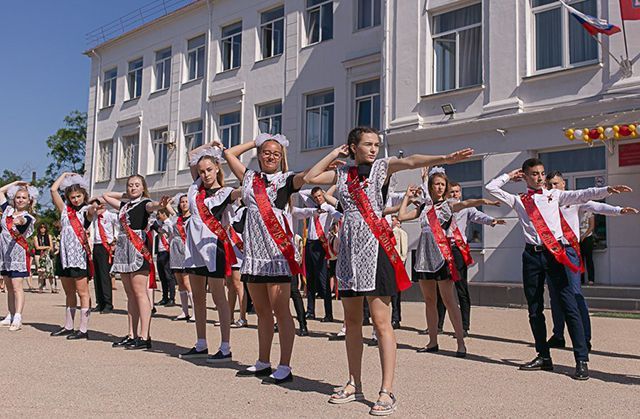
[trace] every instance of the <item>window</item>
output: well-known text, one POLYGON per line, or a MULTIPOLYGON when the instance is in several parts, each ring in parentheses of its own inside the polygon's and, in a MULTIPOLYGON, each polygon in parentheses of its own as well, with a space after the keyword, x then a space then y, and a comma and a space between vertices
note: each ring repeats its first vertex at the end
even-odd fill
POLYGON ((329 91, 306 96, 306 118, 305 149, 313 149, 321 147, 325 147, 333 145, 334 122, 334 91, 329 91))
POLYGON ((241 63, 241 51, 242 29, 242 22, 238 22, 224 27, 222 29, 221 49, 222 55, 223 71, 224 71, 240 67, 241 63))
POLYGON ((142 92, 142 82, 143 60, 144 59, 140 58, 139 59, 129 62, 128 67, 128 99, 134 99, 140 97, 142 92))
POLYGON ((232 113, 222 114, 219 117, 219 134, 221 141, 226 148, 240 144, 240 123, 241 111, 231 112, 232 113))
POLYGON ((185 148, 184 159, 182 163, 182 167, 184 168, 188 167, 188 152, 199 146, 203 145, 203 124, 201 119, 193 121, 183 123, 184 140, 185 148))
MULTIPOLYGON (((539 153, 539 158, 544 163, 546 170, 558 170, 562 173, 566 183, 566 189, 570 190, 574 190, 606 185, 606 154, 605 147, 593 147, 550 152, 543 152, 539 153)), ((606 240, 607 233, 606 228, 606 220, 605 216, 599 215, 595 215, 594 244, 594 249, 604 249, 607 247, 606 240)))
POLYGON ((260 38, 262 58, 264 59, 283 54, 284 36, 284 7, 279 7, 279 8, 268 11, 261 14, 260 38))
POLYGON ((282 109, 281 101, 276 103, 261 105, 257 106, 258 125, 260 133, 276 134, 281 133, 282 109))
POLYGON ((155 90, 157 91, 169 88, 170 84, 171 76, 171 54, 172 56, 171 48, 167 48, 160 51, 155 52, 155 90))
POLYGON ((187 50, 187 81, 195 80, 204 76, 205 60, 205 36, 204 34, 188 40, 187 50))
MULTIPOLYGON (((482 160, 472 160, 444 166, 445 168, 447 177, 452 181, 460 183, 463 200, 468 199, 479 199, 483 197, 483 177, 482 160)), ((466 231, 468 243, 473 247, 482 247, 483 239, 483 225, 474 223, 469 223, 466 231)), ((482 210, 482 206, 477 209, 482 210)))
POLYGON ((370 27, 379 26, 381 23, 381 0, 357 0, 357 29, 362 29, 370 27))
POLYGON ((366 126, 373 127, 379 130, 380 126, 381 109, 380 106, 380 82, 379 78, 374 80, 368 81, 356 84, 355 108, 356 122, 356 126, 366 126))
POLYGON ((154 167, 153 171, 156 173, 166 171, 167 167, 168 155, 168 149, 165 138, 164 139, 163 134, 167 132, 167 127, 161 127, 163 128, 154 129, 150 131, 151 138, 154 156, 154 167))
POLYGON ((139 138, 138 134, 127 136, 122 136, 122 148, 120 164, 119 175, 121 177, 127 177, 138 173, 138 158, 139 138))
POLYGON ((103 90, 103 101, 102 103, 103 107, 109 107, 115 104, 116 97, 117 75, 117 68, 110 69, 112 70, 105 71, 104 75, 103 90))
MULTIPOLYGON (((597 43, 580 24, 557 0, 531 0, 533 17, 534 41, 534 67, 535 71, 557 68, 567 68, 582 63, 598 61, 598 47, 597 43)), ((596 0, 583 0, 581 1, 571 1, 571 6, 593 17, 598 15, 596 0)))
POLYGON ((307 44, 312 44, 328 40, 333 38, 333 0, 306 0, 307 8, 307 44))
POLYGON ((438 15, 433 17, 433 43, 435 71, 434 88, 438 92, 482 84, 482 4, 478 4, 438 15))
POLYGON ((97 181, 107 181, 111 179, 112 164, 113 150, 113 140, 108 140, 100 141, 98 145, 97 173, 97 181))

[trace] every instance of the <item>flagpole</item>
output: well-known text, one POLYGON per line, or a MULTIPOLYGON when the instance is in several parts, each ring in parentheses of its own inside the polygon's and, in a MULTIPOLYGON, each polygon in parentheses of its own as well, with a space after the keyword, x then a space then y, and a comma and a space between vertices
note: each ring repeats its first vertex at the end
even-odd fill
POLYGON ((626 34, 625 21, 626 20, 622 19, 622 27, 624 42, 626 57, 627 61, 629 61, 629 57, 627 39, 626 34))
MULTIPOLYGON (((607 52, 619 66, 623 67, 623 65, 607 48, 607 52)), ((598 42, 603 49, 604 51, 604 45, 600 40, 597 35, 593 34, 591 36, 598 42)))

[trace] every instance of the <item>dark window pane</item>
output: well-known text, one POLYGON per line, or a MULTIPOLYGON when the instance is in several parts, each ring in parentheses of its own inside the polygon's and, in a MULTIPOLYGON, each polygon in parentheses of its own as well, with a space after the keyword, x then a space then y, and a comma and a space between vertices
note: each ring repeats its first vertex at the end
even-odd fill
POLYGON ((444 166, 446 171, 447 177, 453 181, 460 182, 483 181, 482 170, 482 160, 472 160, 468 161, 444 166))
POLYGON ((273 55, 279 55, 283 53, 284 41, 284 20, 280 20, 275 22, 273 26, 273 55))
POLYGON ((478 4, 467 7, 438 15, 434 16, 434 26, 433 33, 436 34, 475 24, 480 23, 482 18, 482 6, 480 2, 478 4))
POLYGON ((319 42, 320 33, 320 29, 319 24, 320 14, 319 10, 314 10, 308 14, 308 20, 307 35, 308 43, 311 44, 319 42))
POLYGON ((551 10, 539 13, 535 15, 536 38, 536 69, 538 70, 560 66, 562 65, 562 44, 561 21, 561 8, 557 8, 551 10))
POLYGON ((593 147, 546 153, 540 153, 539 157, 544 164, 546 170, 557 170, 563 173, 578 172, 598 170, 606 170, 606 162, 605 147, 593 147))
POLYGON ((372 108, 371 100, 366 99, 364 100, 359 100, 357 103, 357 107, 356 111, 357 115, 357 120, 356 122, 358 126, 371 126, 371 106, 372 108))
POLYGON ((372 3, 371 5, 372 0, 358 0, 358 28, 360 29, 372 26, 372 3))
POLYGON ((331 2, 326 4, 321 7, 322 17, 321 21, 322 27, 321 31, 322 33, 322 41, 329 40, 333 38, 333 3, 331 2))
POLYGON ((282 17, 284 16, 284 7, 280 7, 266 12, 261 13, 261 23, 266 23, 282 17))
POLYGON ((434 39, 435 60, 436 68, 436 91, 443 91, 453 89, 455 88, 456 79, 456 38, 455 33, 434 39))
POLYGON ((358 97, 362 96, 375 94, 379 94, 380 90, 380 83, 379 79, 369 81, 365 82, 356 84, 356 96, 358 97))
POLYGON ((460 57, 459 80, 458 87, 463 87, 481 84, 482 80, 482 31, 480 26, 459 32, 460 50, 460 57))
POLYGON ((242 30, 242 22, 237 22, 237 23, 223 27, 222 30, 222 37, 227 37, 241 32, 242 30))
MULTIPOLYGON (((569 15, 569 42, 570 64, 594 60, 598 58, 598 48, 597 41, 593 39, 575 17, 569 15)), ((595 0, 588 0, 582 2, 573 4, 572 6, 588 15, 597 16, 597 4, 595 0)))

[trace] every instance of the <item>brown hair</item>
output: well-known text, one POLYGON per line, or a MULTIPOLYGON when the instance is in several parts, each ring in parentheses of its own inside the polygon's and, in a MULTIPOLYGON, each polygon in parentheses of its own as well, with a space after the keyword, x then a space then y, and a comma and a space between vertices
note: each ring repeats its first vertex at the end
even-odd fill
POLYGON ((225 176, 221 166, 219 162, 215 160, 213 156, 207 155, 201 157, 198 161, 198 163, 205 159, 210 161, 219 168, 218 172, 216 176, 216 179, 220 186, 223 187, 225 186, 225 176))
POLYGON ((359 126, 359 127, 354 128, 348 133, 347 143, 349 151, 349 157, 355 161, 355 153, 351 150, 351 145, 357 146, 361 140, 363 134, 368 134, 366 133, 374 134, 379 136, 379 131, 372 127, 359 126))
POLYGON ((453 188, 454 187, 459 187, 461 186, 460 183, 459 183, 455 181, 449 181, 449 189, 453 188))
POLYGON ((149 198, 150 196, 145 178, 141 175, 139 174, 135 174, 128 177, 126 182, 128 186, 128 183, 131 179, 138 178, 140 179, 143 186, 143 192, 142 196, 146 198, 149 198))
POLYGON ((170 216, 170 214, 168 210, 164 208, 161 208, 156 211, 160 214, 162 214, 168 217, 170 216))
POLYGON ((446 197, 448 195, 449 191, 451 185, 450 185, 448 177, 443 173, 435 173, 430 176, 429 175, 428 184, 429 193, 433 198, 433 192, 432 194, 433 188, 433 183, 435 178, 438 177, 442 178, 445 182, 445 190, 442 197, 446 197))
POLYGON ((71 202, 69 197, 72 193, 77 192, 81 193, 83 196, 83 204, 87 202, 89 198, 88 193, 85 188, 84 188, 77 184, 73 184, 65 189, 64 192, 65 197, 66 201, 70 204, 71 202))

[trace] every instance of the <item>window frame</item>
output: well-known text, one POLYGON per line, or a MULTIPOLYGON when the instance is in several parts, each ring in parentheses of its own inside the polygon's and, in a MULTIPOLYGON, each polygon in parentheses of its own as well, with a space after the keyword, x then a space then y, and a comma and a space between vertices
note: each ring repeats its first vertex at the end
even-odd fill
POLYGON ((382 22, 382 0, 356 0, 355 5, 355 30, 356 32, 365 30, 381 26, 382 22), (361 3, 365 1, 371 2, 371 25, 365 26, 360 26, 360 11, 361 3), (375 21, 376 14, 376 2, 380 3, 378 10, 379 23, 378 21, 377 25, 375 21))
POLYGON ((242 141, 241 134, 242 136, 242 112, 239 108, 238 110, 236 110, 218 114, 218 134, 220 141, 226 147, 224 148, 229 148, 233 146, 241 143, 242 141), (238 121, 230 124, 222 124, 222 118, 228 115, 234 114, 238 113, 238 121), (238 138, 236 144, 231 143, 232 132, 233 132, 232 128, 238 126, 238 138), (224 144, 223 135, 225 130, 229 130, 230 144, 224 144))
POLYGON ((143 57, 139 57, 128 62, 127 70, 127 93, 128 95, 127 100, 134 100, 140 98, 142 95, 144 62, 143 57), (141 65, 132 68, 132 66, 137 63, 141 65))
MULTIPOLYGON (((531 46, 529 76, 539 75, 582 67, 600 63, 601 59, 601 54, 600 47, 596 48, 596 58, 591 60, 583 61, 571 64, 570 53, 570 34, 569 30, 571 17, 569 11, 557 0, 553 3, 533 7, 532 0, 527 1, 529 9, 531 46), (561 18, 561 32, 562 61, 561 65, 538 70, 537 67, 537 51, 536 28, 536 14, 559 8, 560 8, 561 18)), ((590 0, 566 0, 567 4, 573 6, 578 3, 590 0)), ((596 5, 596 9, 599 16, 600 8, 599 1, 594 0, 596 5)))
POLYGON ((135 133, 128 135, 123 135, 120 141, 121 145, 120 149, 120 163, 118 166, 118 178, 126 178, 133 175, 137 174, 139 169, 140 147, 140 137, 139 133, 135 133), (132 138, 137 138, 137 145, 132 141, 133 148, 135 149, 135 156, 131 156, 131 162, 134 167, 131 168, 131 174, 125 170, 129 169, 125 166, 127 162, 127 141, 132 138))
POLYGON ((380 131, 382 123, 382 107, 381 84, 381 77, 375 77, 370 79, 360 80, 353 83, 354 101, 354 126, 360 126, 358 115, 359 108, 358 103, 367 100, 371 100, 371 121, 373 122, 373 113, 374 109, 373 102, 375 97, 378 97, 380 102, 380 113, 378 116, 380 127, 374 127, 372 122, 371 126, 372 126, 380 131), (376 80, 378 81, 378 93, 358 96, 357 91, 358 85, 376 80))
POLYGON ((442 32, 434 33, 435 21, 436 17, 452 12, 475 6, 482 3, 475 2, 467 5, 436 13, 430 16, 431 22, 432 33, 430 34, 431 40, 432 57, 433 63, 432 92, 437 93, 451 92, 453 91, 481 86, 484 82, 484 67, 483 63, 484 55, 484 47, 483 43, 484 39, 483 28, 484 16, 484 12, 481 8, 481 13, 480 22, 446 31, 442 32), (480 27, 481 38, 480 43, 480 54, 481 79, 479 83, 465 86, 460 86, 460 50, 459 46, 460 42, 460 32, 476 28, 480 27), (435 40, 453 34, 456 36, 455 73, 455 83, 453 88, 441 90, 438 90, 437 85, 438 71, 436 55, 435 40))
POLYGON ((117 85, 118 71, 117 67, 113 67, 108 70, 105 70, 103 74, 104 79, 102 85, 102 93, 103 97, 101 109, 108 108, 114 106, 116 102, 117 96, 117 85), (113 76, 107 79, 107 73, 112 73, 110 72, 114 72, 113 76), (107 82, 109 85, 109 95, 106 94, 107 82))
POLYGON ((168 126, 164 126, 149 130, 150 144, 151 142, 153 153, 153 168, 152 173, 163 173, 167 171, 168 165, 168 158, 169 150, 165 140, 163 137, 163 133, 168 131, 168 126), (158 151, 162 151, 163 155, 162 161, 159 158, 158 151))
POLYGON ((269 129, 268 133, 273 134, 277 134, 272 132, 273 124, 274 119, 279 119, 280 131, 276 133, 281 133, 282 129, 282 101, 275 101, 266 103, 258 104, 255 107, 256 116, 258 131, 261 133, 265 132, 260 129, 260 122, 266 120, 268 121, 269 129), (267 115, 268 116, 260 116, 260 109, 269 106, 277 105, 280 104, 280 112, 267 115))
POLYGON ((221 63, 221 72, 234 70, 241 67, 242 63, 242 45, 243 23, 241 20, 222 26, 221 29, 220 45, 221 63), (240 48, 237 66, 233 66, 235 56, 233 47, 236 39, 238 36, 240 48), (229 35, 224 36, 225 29, 238 25, 240 25, 240 30, 229 35), (225 46, 228 46, 230 51, 229 59, 229 63, 226 62, 225 51, 225 46))
MULTIPOLYGON (((333 119, 332 123, 333 127, 333 131, 335 131, 335 106, 336 102, 335 93, 335 89, 322 90, 304 94, 304 102, 305 106, 304 111, 304 134, 303 138, 302 151, 310 151, 333 147, 335 143, 334 132, 330 132, 331 140, 329 144, 316 147, 309 147, 308 142, 308 112, 315 109, 320 109, 320 114, 322 117, 322 109, 329 106, 333 107, 333 119), (333 100, 331 103, 311 106, 308 106, 308 98, 315 95, 322 95, 330 92, 333 94, 333 100)), ((322 129, 322 119, 321 118, 320 128, 322 129)), ((322 130, 321 130, 319 134, 322 139, 322 130)))
POLYGON ((187 83, 204 78, 206 70, 206 56, 207 38, 206 34, 201 34, 186 40, 187 44, 186 58, 185 61, 185 78, 184 83, 187 83), (194 41, 202 37, 203 39, 203 44, 189 49, 189 42, 194 41), (192 62, 195 66, 194 75, 193 79, 190 76, 192 62), (202 64, 200 61, 200 57, 202 54, 202 64))
POLYGON ((317 4, 308 7, 308 0, 305 0, 305 26, 306 46, 315 45, 330 40, 334 38, 334 0, 324 0, 317 4), (323 28, 322 21, 322 8, 330 3, 331 5, 331 38, 324 38, 322 28, 323 28), (311 43, 310 30, 311 13, 318 11, 318 40, 311 43))
POLYGON ((96 182, 106 182, 111 180, 113 172, 113 161, 114 141, 111 137, 111 139, 107 139, 98 141, 98 154, 96 172, 96 182), (109 147, 109 159, 108 164, 105 164, 104 153, 104 143, 109 147))
POLYGON ((154 52, 155 56, 154 67, 154 89, 152 93, 161 91, 169 89, 171 84, 171 72, 172 52, 173 52, 171 47, 168 47, 154 52), (170 56, 164 58, 158 59, 158 54, 162 53, 168 51, 170 56), (165 75, 167 65, 169 69, 168 78, 165 75), (158 87, 159 80, 162 80, 162 84, 161 87, 158 87), (162 70, 160 73, 158 70, 158 66, 162 66, 162 70))
POLYGON ((286 14, 284 12, 284 5, 280 5, 275 7, 265 10, 260 13, 258 32, 260 51, 260 59, 265 60, 283 55, 285 47, 285 32, 286 28, 285 21, 286 14), (280 21, 282 21, 281 46, 282 44, 282 51, 276 54, 274 52, 276 43, 275 41, 276 37, 272 36, 275 31, 275 25, 280 21), (270 26, 272 35, 271 40, 271 48, 272 54, 268 56, 265 56, 265 28, 270 26), (283 17, 276 18, 263 23, 261 18, 267 13, 274 12, 279 9, 282 9, 283 17))
POLYGON ((201 140, 202 144, 204 144, 204 135, 205 127, 203 118, 198 118, 182 122, 182 146, 184 147, 184 151, 181 158, 180 165, 181 170, 189 169, 188 153, 194 148, 190 139, 187 143, 187 137, 194 137, 200 132, 201 140), (192 132, 187 132, 187 127, 191 124, 196 123, 200 122, 201 126, 200 129, 192 132))

